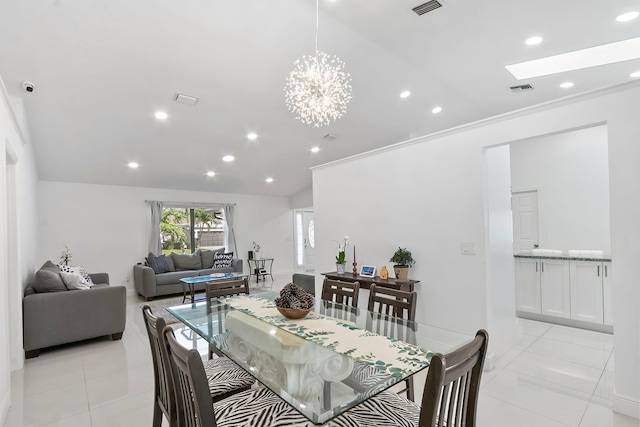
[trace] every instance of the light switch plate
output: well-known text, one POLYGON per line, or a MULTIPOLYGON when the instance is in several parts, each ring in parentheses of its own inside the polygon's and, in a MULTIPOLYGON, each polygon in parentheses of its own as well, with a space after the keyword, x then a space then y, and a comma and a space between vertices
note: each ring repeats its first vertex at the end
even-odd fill
POLYGON ((461 242, 461 254, 464 255, 474 255, 476 254, 475 247, 475 242, 461 242))

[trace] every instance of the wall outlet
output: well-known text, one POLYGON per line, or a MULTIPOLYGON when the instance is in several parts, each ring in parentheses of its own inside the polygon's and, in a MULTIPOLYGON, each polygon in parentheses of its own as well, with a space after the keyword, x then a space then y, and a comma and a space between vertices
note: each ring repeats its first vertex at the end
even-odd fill
POLYGON ((464 255, 474 255, 476 254, 475 247, 475 242, 462 242, 460 243, 461 247, 461 254, 464 255))

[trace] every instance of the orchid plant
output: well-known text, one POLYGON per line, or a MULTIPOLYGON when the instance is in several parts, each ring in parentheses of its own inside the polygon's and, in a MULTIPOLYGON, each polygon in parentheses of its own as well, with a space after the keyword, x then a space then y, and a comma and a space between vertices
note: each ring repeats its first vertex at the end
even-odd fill
POLYGON ((338 254, 336 257, 336 263, 341 264, 345 264, 346 262, 346 248, 348 244, 348 242, 349 236, 345 234, 342 245, 339 241, 335 241, 338 245, 338 254))

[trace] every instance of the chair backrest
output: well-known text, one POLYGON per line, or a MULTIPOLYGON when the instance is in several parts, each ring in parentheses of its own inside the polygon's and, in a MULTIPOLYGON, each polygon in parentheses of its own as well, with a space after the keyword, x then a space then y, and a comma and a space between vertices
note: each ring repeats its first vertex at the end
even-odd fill
POLYGON ((225 296, 231 296, 243 294, 249 294, 249 286, 247 278, 235 279, 237 280, 208 282, 205 283, 205 289, 207 301, 210 301, 211 299, 225 296))
POLYGON ((416 292, 408 292, 371 284, 369 291, 368 311, 375 312, 412 321, 415 321, 417 296, 416 292))
POLYGON ((171 327, 166 327, 163 332, 164 344, 169 355, 171 372, 176 389, 176 397, 178 416, 181 420, 180 426, 191 427, 217 427, 213 406, 213 400, 211 396, 208 381, 200 354, 195 349, 187 349, 178 343, 171 327))
POLYGON ((170 369, 170 364, 167 352, 163 342, 162 332, 166 326, 165 320, 161 317, 154 316, 149 305, 143 305, 142 311, 149 340, 154 368, 155 399, 167 418, 171 426, 176 425, 177 413, 174 384, 170 369))
POLYGON ((332 301, 339 304, 348 305, 357 308, 358 304, 359 286, 359 282, 346 282, 325 278, 323 284, 321 298, 326 301, 332 301))
POLYGON ((447 426, 474 427, 476 423, 477 404, 481 377, 488 344, 488 333, 484 330, 479 330, 474 340, 445 355, 438 353, 433 356, 430 363, 423 395, 419 427, 434 427, 447 426))
POLYGON ((315 296, 315 277, 314 275, 298 273, 294 273, 292 276, 292 283, 293 283, 302 288, 308 293, 315 296))

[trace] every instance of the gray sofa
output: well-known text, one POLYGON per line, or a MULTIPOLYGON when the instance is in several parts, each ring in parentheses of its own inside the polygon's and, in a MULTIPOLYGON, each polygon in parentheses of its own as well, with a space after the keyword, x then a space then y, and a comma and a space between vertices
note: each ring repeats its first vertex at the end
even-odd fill
MULTIPOLYGON (((178 294, 183 292, 183 288, 179 279, 184 278, 209 275, 215 273, 220 273, 235 272, 242 273, 243 269, 243 259, 233 259, 230 267, 216 268, 212 268, 213 257, 212 253, 219 252, 223 252, 223 250, 219 251, 197 251, 190 255, 172 254, 166 257, 169 261, 170 271, 162 273, 156 273, 150 266, 139 264, 133 266, 133 275, 135 288, 138 294, 144 297, 147 301, 151 301, 155 296, 178 294), (196 258, 200 256, 200 264, 196 258), (182 259, 182 263, 178 261, 182 259)), ((204 283, 194 284, 196 292, 204 290, 204 283)))
POLYGON ((37 293, 31 284, 25 289, 23 303, 23 339, 26 358, 38 357, 41 348, 109 335, 115 340, 121 339, 126 323, 126 286, 109 286, 109 277, 107 273, 89 274, 95 284, 89 290, 73 290, 37 293))

